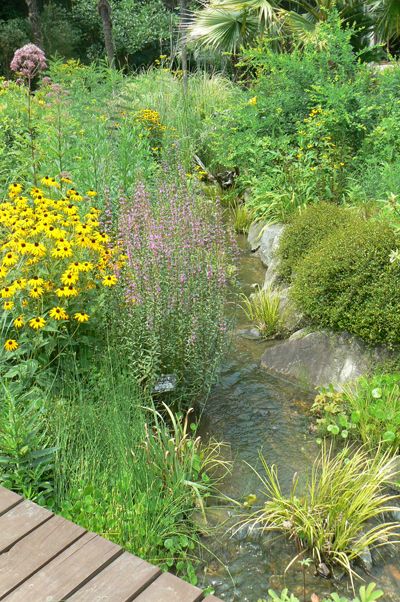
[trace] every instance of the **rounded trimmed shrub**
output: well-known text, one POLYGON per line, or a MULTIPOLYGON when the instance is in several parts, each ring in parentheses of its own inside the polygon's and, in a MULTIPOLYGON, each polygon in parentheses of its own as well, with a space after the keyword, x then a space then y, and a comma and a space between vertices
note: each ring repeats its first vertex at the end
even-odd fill
POLYGON ((371 344, 386 344, 392 346, 400 344, 400 267, 389 260, 390 252, 397 247, 396 235, 389 225, 381 222, 359 221, 338 229, 311 249, 297 265, 293 284, 292 295, 299 308, 313 321, 324 327, 348 331, 361 337, 371 344))
POLYGON ((279 273, 282 278, 286 280, 290 280, 298 264, 311 248, 328 236, 338 228, 347 224, 351 224, 360 219, 348 209, 347 209, 334 204, 323 202, 317 204, 308 206, 305 210, 295 216, 286 228, 280 242, 278 253, 278 257, 280 261, 279 268, 279 273))

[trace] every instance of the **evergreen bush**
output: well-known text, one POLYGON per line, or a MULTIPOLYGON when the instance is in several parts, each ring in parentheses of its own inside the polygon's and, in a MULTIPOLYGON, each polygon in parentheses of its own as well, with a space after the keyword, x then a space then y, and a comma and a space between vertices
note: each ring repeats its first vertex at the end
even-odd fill
POLYGON ((362 338, 372 344, 386 344, 392 346, 400 344, 400 298, 398 293, 400 284, 400 268, 397 263, 391 263, 390 259, 391 251, 397 247, 397 238, 393 229, 385 222, 354 220, 351 224, 338 228, 312 248, 297 265, 292 295, 301 310, 314 322, 321 326, 339 330, 346 330, 362 338))

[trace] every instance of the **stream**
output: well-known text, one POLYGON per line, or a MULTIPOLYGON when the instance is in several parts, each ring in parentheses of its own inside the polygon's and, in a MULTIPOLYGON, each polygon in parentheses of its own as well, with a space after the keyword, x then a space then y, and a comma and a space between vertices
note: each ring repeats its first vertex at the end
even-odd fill
MULTIPOLYGON (((303 480, 318 452, 316 436, 309 433, 310 420, 309 411, 314 391, 307 391, 294 384, 270 375, 260 368, 260 359, 265 348, 274 342, 251 340, 235 333, 223 366, 218 383, 214 388, 203 413, 200 429, 203 440, 213 438, 227 443, 227 457, 233 461, 233 470, 219 486, 221 493, 242 503, 247 495, 260 493, 260 481, 250 466, 260 470, 259 452, 262 452, 268 463, 277 465, 283 491, 287 492, 296 471, 303 480)), ((199 587, 212 586, 216 596, 229 602, 253 602, 266 597, 270 588, 280 592, 286 586, 303 601, 303 584, 305 580, 308 602, 313 591, 322 597, 334 591, 351 596, 350 581, 345 577, 335 582, 316 576, 314 566, 304 569, 297 560, 287 569, 296 553, 295 544, 278 534, 249 532, 244 527, 233 533, 227 528, 238 520, 234 518, 234 506, 222 501, 207 511, 210 526, 224 526, 204 537, 204 562, 199 573, 199 587)), ((400 550, 384 548, 383 552, 373 553, 374 565, 370 575, 358 571, 367 582, 375 581, 385 592, 382 602, 400 602, 400 550)), ((249 295, 254 283, 263 284, 265 271, 259 259, 248 251, 245 238, 241 237, 239 241, 241 251, 238 268, 238 278, 241 291, 249 295)), ((241 310, 236 310, 235 332, 249 327, 241 310)))

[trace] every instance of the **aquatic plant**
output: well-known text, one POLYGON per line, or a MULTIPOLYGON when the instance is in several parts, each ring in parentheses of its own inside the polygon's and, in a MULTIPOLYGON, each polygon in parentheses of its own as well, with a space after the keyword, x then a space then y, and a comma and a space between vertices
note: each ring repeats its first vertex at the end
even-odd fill
POLYGON ((393 453, 397 453, 400 446, 400 374, 377 374, 372 377, 362 377, 355 382, 344 387, 342 391, 336 391, 331 387, 323 390, 317 395, 311 412, 318 417, 317 422, 318 428, 322 435, 339 436, 344 439, 351 437, 358 437, 371 450, 375 453, 378 448, 390 448, 393 453))
POLYGON ((240 295, 241 306, 247 318, 255 324, 263 336, 267 338, 279 334, 282 328, 282 324, 280 308, 280 299, 278 293, 271 289, 259 289, 248 297, 244 294, 240 295))
POLYGON ((108 349, 100 363, 94 366, 92 378, 87 382, 80 378, 68 381, 60 398, 54 400, 49 409, 49 430, 57 450, 55 465, 54 492, 56 506, 65 517, 117 543, 133 553, 168 570, 172 569, 192 583, 196 582, 195 566, 197 561, 196 549, 199 531, 194 520, 195 511, 202 507, 207 497, 215 493, 214 467, 227 466, 219 459, 220 446, 212 442, 203 444, 196 434, 196 425, 189 414, 175 414, 164 405, 161 413, 154 408, 151 400, 133 383, 128 365, 121 366, 120 359, 113 349, 108 349))
POLYGON ((331 447, 323 445, 319 456, 314 463, 303 492, 299 491, 299 475, 295 474, 289 496, 282 493, 276 466, 269 466, 265 458, 260 456, 265 475, 258 474, 266 496, 265 504, 243 521, 257 526, 261 529, 279 531, 287 535, 295 541, 299 554, 309 551, 316 565, 326 564, 331 570, 338 564, 349 573, 351 579, 357 575, 353 565, 365 550, 400 542, 398 522, 380 522, 383 513, 395 510, 393 503, 399 497, 385 492, 385 484, 394 477, 396 470, 388 451, 371 458, 366 450, 346 447, 335 455, 331 447))
POLYGON ((252 213, 246 205, 242 203, 237 202, 231 209, 232 220, 234 228, 237 233, 247 233, 249 229, 250 225, 253 220, 253 216, 252 213))
MULTIPOLYGON (((361 586, 358 595, 351 600, 347 597, 341 596, 337 593, 333 593, 327 598, 320 600, 320 598, 314 594, 312 597, 312 602, 374 602, 379 599, 384 595, 384 592, 376 588, 376 583, 371 583, 367 586, 361 586)), ((288 589, 284 589, 280 595, 272 590, 268 591, 269 596, 267 600, 258 600, 258 602, 300 602, 299 598, 289 593, 288 589)))

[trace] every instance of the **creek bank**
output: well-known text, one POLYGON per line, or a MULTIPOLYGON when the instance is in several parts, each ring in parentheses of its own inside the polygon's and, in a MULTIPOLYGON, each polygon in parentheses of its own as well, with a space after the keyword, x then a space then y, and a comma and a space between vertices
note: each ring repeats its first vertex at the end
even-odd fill
POLYGON ((285 226, 281 224, 268 224, 261 222, 252 222, 248 235, 248 244, 252 252, 259 258, 266 269, 265 279, 263 289, 272 290, 279 295, 281 317, 284 329, 289 336, 286 340, 277 342, 266 349, 261 359, 261 366, 270 372, 301 383, 308 387, 322 387, 330 384, 339 389, 345 384, 369 372, 380 362, 391 357, 390 351, 383 347, 370 348, 361 339, 346 332, 333 332, 326 330, 316 330, 315 326, 308 325, 305 318, 294 305, 290 297, 290 286, 282 286, 279 280, 277 252, 285 226))

